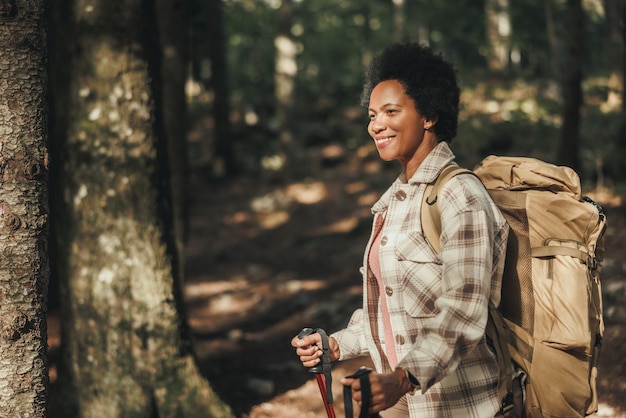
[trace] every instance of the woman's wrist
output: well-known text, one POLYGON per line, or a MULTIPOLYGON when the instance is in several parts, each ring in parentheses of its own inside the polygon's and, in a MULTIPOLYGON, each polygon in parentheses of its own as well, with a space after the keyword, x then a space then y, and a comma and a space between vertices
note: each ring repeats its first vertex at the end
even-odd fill
POLYGON ((332 337, 329 337, 330 358, 332 362, 339 360, 339 359, 341 355, 340 347, 336 339, 332 337))
POLYGON ((420 389, 420 384, 418 380, 407 370, 402 368, 397 368, 394 373, 396 373, 400 378, 402 382, 402 386, 405 393, 409 393, 412 395, 416 391, 420 389))

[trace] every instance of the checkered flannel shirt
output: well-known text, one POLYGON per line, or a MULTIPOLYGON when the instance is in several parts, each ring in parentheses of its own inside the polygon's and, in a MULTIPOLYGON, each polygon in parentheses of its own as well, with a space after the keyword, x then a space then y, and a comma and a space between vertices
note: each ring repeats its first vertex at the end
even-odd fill
POLYGON ((380 296, 387 299, 399 365, 419 380, 421 389, 408 397, 410 417, 493 417, 499 408, 497 393, 498 370, 494 355, 488 346, 484 335, 487 318, 489 298, 498 306, 508 231, 508 225, 478 179, 470 174, 456 175, 441 188, 438 196, 442 219, 441 254, 436 254, 423 237, 420 216, 420 207, 426 185, 434 181, 442 169, 455 159, 447 143, 441 142, 427 157, 412 177, 405 183, 401 175, 373 207, 374 225, 383 225, 379 259, 385 288, 382 295, 366 260, 372 241, 371 237, 365 252, 363 268, 363 308, 354 311, 347 328, 331 335, 339 342, 342 360, 369 353, 378 372, 391 372, 385 355, 380 306, 380 296))

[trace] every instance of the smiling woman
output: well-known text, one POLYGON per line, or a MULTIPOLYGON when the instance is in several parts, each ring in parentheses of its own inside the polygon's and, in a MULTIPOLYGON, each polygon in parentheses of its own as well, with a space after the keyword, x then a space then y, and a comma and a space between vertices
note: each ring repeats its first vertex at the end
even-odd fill
MULTIPOLYGON (((377 372, 369 374, 371 397, 369 413, 381 413, 382 418, 457 416, 494 417, 502 405, 497 395, 498 366, 484 335, 489 300, 498 305, 508 229, 506 222, 478 179, 471 175, 459 175, 448 181, 438 194, 442 217, 441 252, 437 255, 423 236, 420 215, 423 196, 427 186, 436 180, 445 167, 454 164, 455 157, 448 144, 456 135, 459 100, 459 89, 453 67, 430 49, 416 44, 391 45, 366 69, 362 100, 369 113, 368 132, 373 139, 381 159, 400 161, 402 173, 371 209, 374 215, 372 232, 363 257, 363 307, 355 311, 347 327, 331 335, 328 342, 332 360, 345 360, 368 354, 377 372)), ((294 337, 292 343, 305 368, 319 365, 322 351, 320 334, 315 333, 302 338, 294 337)), ((354 401, 360 403, 365 395, 358 379, 346 378, 341 383, 351 387, 354 401)))

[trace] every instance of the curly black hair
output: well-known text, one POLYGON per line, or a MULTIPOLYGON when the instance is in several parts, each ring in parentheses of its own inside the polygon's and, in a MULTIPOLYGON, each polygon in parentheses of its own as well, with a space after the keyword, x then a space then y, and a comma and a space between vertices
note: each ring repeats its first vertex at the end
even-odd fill
POLYGON ((455 70, 452 64, 444 60, 440 54, 434 54, 430 47, 415 43, 391 44, 379 55, 374 58, 366 69, 364 75, 365 79, 361 96, 361 105, 368 107, 372 90, 381 82, 388 80, 397 80, 405 87, 405 94, 412 98, 418 111, 425 117, 429 119, 438 118, 434 128, 439 140, 451 142, 456 135, 458 119, 460 92, 455 70))

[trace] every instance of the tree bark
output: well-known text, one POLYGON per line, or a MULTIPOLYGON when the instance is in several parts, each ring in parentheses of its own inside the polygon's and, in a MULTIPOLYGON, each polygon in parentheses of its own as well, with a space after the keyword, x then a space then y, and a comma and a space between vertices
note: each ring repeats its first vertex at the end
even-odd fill
POLYGON ((374 55, 371 45, 372 34, 371 23, 371 4, 367 1, 363 1, 359 3, 359 9, 364 18, 364 22, 362 26, 363 48, 362 47, 361 63, 363 67, 366 67, 371 61, 374 55))
POLYGON ((568 0, 566 5, 565 28, 565 57, 563 73, 563 121, 558 156, 561 164, 569 166, 581 174, 581 168, 579 152, 580 118, 580 113, 583 99, 581 86, 582 80, 583 38, 583 12, 581 0, 568 0))
POLYGON ((174 239, 176 245, 178 266, 177 275, 182 278, 184 274, 185 246, 188 233, 188 193, 187 189, 188 179, 187 119, 185 89, 188 59, 189 32, 182 29, 188 27, 186 0, 156 0, 156 6, 161 48, 160 83, 160 104, 156 108, 165 110, 158 115, 163 122, 163 132, 168 151, 168 158, 172 199, 172 207, 174 239))
POLYGON ((549 74, 555 79, 557 79, 561 73, 561 64, 560 57, 562 56, 559 44, 558 36, 556 35, 555 22, 554 0, 545 0, 545 10, 546 28, 545 28, 548 41, 550 58, 549 59, 549 74))
POLYGON ((488 47, 488 66, 491 71, 502 71, 508 68, 510 51, 511 21, 509 8, 509 0, 486 0, 485 5, 485 10, 487 26, 486 30, 488 47))
POLYGON ((406 37, 406 21, 405 0, 393 0, 393 41, 397 43, 404 42, 406 37))
POLYGON ((287 177, 291 177, 293 166, 293 160, 296 153, 292 125, 292 111, 294 103, 295 77, 297 73, 296 52, 296 46, 291 33, 291 29, 293 22, 293 7, 292 0, 282 0, 279 10, 279 31, 274 43, 276 50, 275 73, 276 116, 279 132, 281 158, 283 162, 283 169, 287 177))
MULTIPOLYGON (((626 151, 626 59, 622 58, 622 87, 623 87, 622 94, 621 123, 621 127, 619 135, 619 146, 621 150, 626 151)), ((626 1, 622 0, 622 57, 626 54, 626 1)))
POLYGON ((45 60, 46 54, 46 29, 44 13, 46 5, 44 0, 19 1, 19 7, 12 1, 0 2, 0 418, 24 417, 43 418, 47 415, 48 370, 47 353, 46 301, 49 272, 47 248, 48 234, 48 180, 46 82, 45 60))
POLYGON ((171 240, 171 191, 167 168, 168 160, 163 132, 156 118, 162 112, 156 107, 160 100, 154 84, 161 72, 156 18, 153 2, 141 0, 76 0, 72 11, 74 54, 68 66, 73 71, 69 90, 69 120, 67 133, 59 145, 59 183, 63 200, 57 218, 64 227, 58 229, 61 289, 62 346, 59 373, 63 411, 58 416, 83 418, 144 417, 232 417, 232 412, 217 397, 196 367, 182 314, 174 246, 171 240))
POLYGON ((623 88, 622 70, 624 63, 624 50, 622 44, 622 12, 624 5, 623 0, 603 0, 605 12, 605 39, 606 61, 608 73, 608 91, 604 109, 610 111, 619 109, 621 104, 623 88))
POLYGON ((231 132, 232 130, 230 118, 230 93, 226 51, 226 42, 224 30, 222 0, 208 0, 207 5, 207 20, 209 55, 211 63, 211 86, 214 92, 213 108, 212 110, 215 128, 215 173, 231 176, 237 173, 237 168, 231 132))

